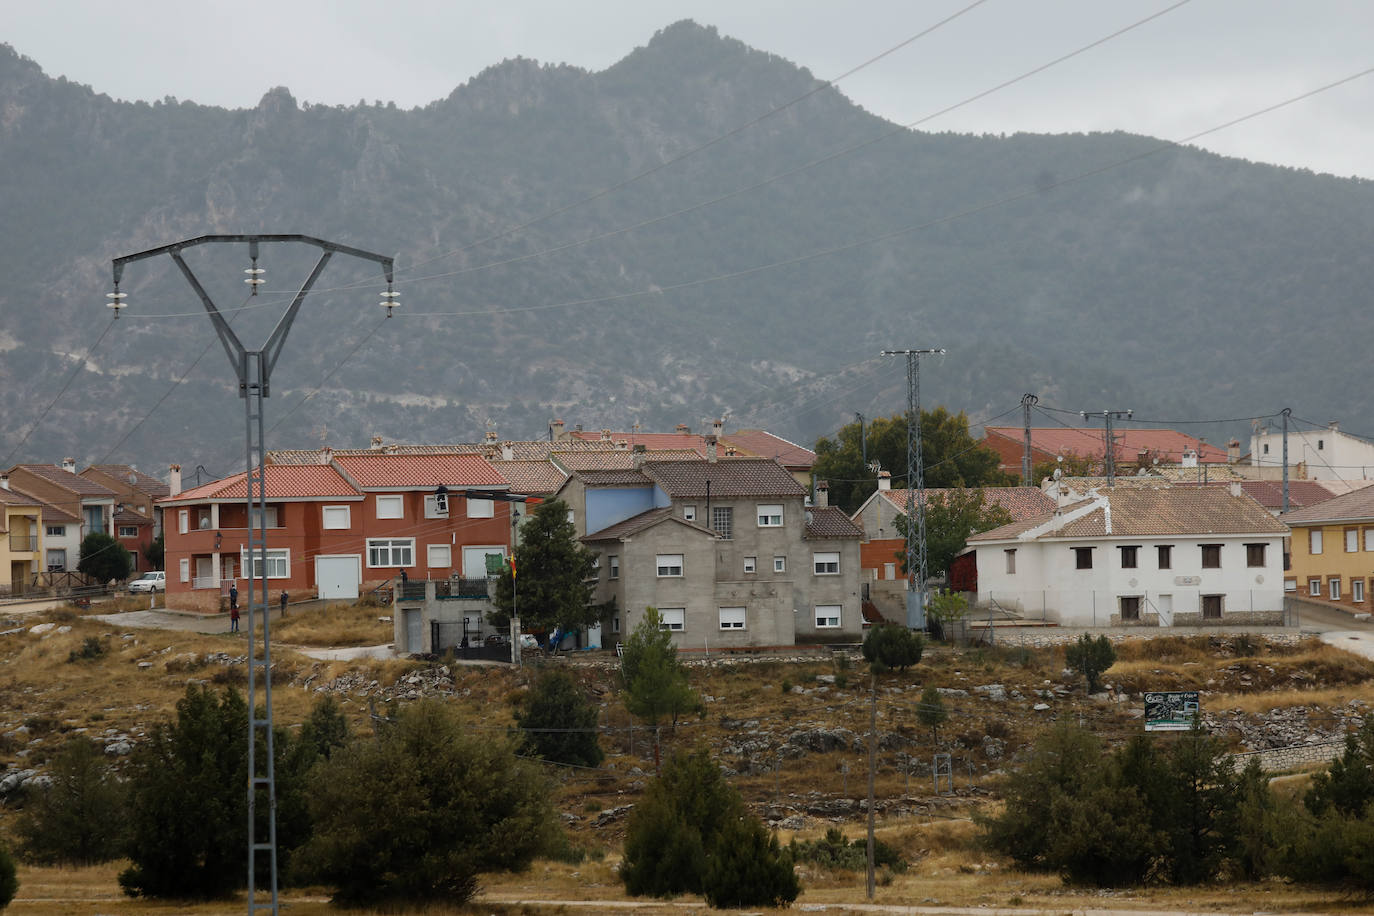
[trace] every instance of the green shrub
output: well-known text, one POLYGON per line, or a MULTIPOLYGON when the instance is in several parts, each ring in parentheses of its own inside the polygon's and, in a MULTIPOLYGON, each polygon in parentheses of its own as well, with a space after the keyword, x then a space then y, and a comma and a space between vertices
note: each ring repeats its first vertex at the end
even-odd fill
POLYGON ((1110 641, 1105 635, 1096 637, 1084 634, 1066 648, 1065 658, 1068 666, 1086 678, 1088 693, 1098 693, 1101 687, 1100 675, 1110 668, 1116 659, 1116 652, 1110 641))
POLYGON ((99 637, 89 636, 83 640, 81 648, 77 650, 71 650, 67 659, 68 663, 73 663, 78 661, 96 659, 102 657, 106 650, 103 642, 99 637))
POLYGON ((747 816, 728 821, 722 830, 710 855, 704 879, 703 893, 707 902, 715 908, 768 906, 773 907, 784 906, 794 901, 800 892, 800 885, 793 869, 791 857, 780 849, 776 836, 769 833, 757 817, 747 816))
POLYGON ((0 909, 6 908, 16 895, 19 885, 15 863, 7 848, 0 844, 0 909))
POLYGON ((569 671, 553 667, 542 672, 532 689, 524 696, 515 713, 516 723, 524 730, 521 745, 523 750, 553 762, 590 767, 598 766, 604 758, 597 731, 598 711, 569 671))
POLYGON ((126 790, 113 775, 102 749, 83 735, 68 739, 51 761, 48 772, 51 782, 48 787, 31 791, 16 826, 21 842, 20 850, 25 859, 34 863, 84 866, 112 860, 122 856, 126 806, 126 790))
MULTIPOLYGON (((795 839, 789 846, 789 851, 796 861, 809 863, 825 869, 857 871, 866 869, 867 861, 866 839, 857 839, 849 843, 840 829, 832 827, 828 829, 823 838, 798 843, 795 839)), ((908 865, 895 848, 875 837, 875 867, 882 867, 898 873, 906 871, 908 865)))

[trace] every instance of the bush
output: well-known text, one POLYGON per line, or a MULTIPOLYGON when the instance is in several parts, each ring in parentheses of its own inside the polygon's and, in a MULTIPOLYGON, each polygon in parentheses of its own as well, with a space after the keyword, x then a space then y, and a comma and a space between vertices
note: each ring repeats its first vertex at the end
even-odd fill
POLYGON ((539 677, 533 689, 524 697, 515 714, 516 722, 523 731, 520 748, 552 762, 590 767, 597 767, 604 759, 597 731, 598 711, 570 673, 562 669, 546 669, 539 677))
POLYGON ((894 669, 904 670, 920 661, 924 651, 924 640, 922 636, 904 626, 895 624, 878 624, 870 629, 862 644, 862 655, 876 673, 882 673, 894 669))
POLYGON ((354 741, 311 772, 309 806, 315 829, 310 839, 297 853, 297 872, 305 879, 335 886, 334 902, 351 906, 406 903, 462 904, 475 894, 479 872, 521 869, 554 844, 556 824, 544 780, 535 766, 515 758, 511 745, 484 735, 474 736, 442 702, 423 702, 405 707, 372 738, 354 741))
POLYGON ((665 897, 681 893, 702 893, 713 906, 779 905, 794 900, 799 890, 791 871, 791 858, 783 853, 756 816, 749 813, 737 791, 730 787, 704 748, 672 756, 630 816, 620 874, 629 895, 665 897))
POLYGON ((1116 659, 1116 652, 1106 635, 1095 637, 1085 634, 1066 648, 1066 662, 1068 666, 1086 678, 1088 693, 1098 693, 1101 687, 1100 675, 1113 665, 1116 659))
POLYGON ((67 659, 68 663, 74 663, 78 661, 95 659, 99 658, 105 654, 105 646, 99 637, 89 636, 84 639, 80 650, 71 650, 67 659))
POLYGON ((4 846, 0 844, 0 909, 6 908, 16 895, 19 886, 15 863, 10 853, 4 846))
POLYGON ((112 860, 123 854, 126 791, 114 777, 101 748, 82 735, 67 740, 51 761, 48 772, 52 782, 48 787, 31 792, 17 824, 22 856, 33 863, 84 866, 112 860))
POLYGON ((112 535, 92 532, 82 540, 79 551, 78 571, 102 584, 114 580, 122 580, 128 577, 132 570, 133 563, 131 554, 112 535))
MULTIPOLYGON (((857 839, 849 843, 839 828, 828 828, 824 838, 798 843, 795 839, 789 847, 789 852, 796 861, 807 862, 825 869, 855 871, 865 870, 867 866, 866 839, 857 839)), ((884 867, 893 872, 904 872, 909 865, 895 848, 875 837, 875 867, 884 867)))

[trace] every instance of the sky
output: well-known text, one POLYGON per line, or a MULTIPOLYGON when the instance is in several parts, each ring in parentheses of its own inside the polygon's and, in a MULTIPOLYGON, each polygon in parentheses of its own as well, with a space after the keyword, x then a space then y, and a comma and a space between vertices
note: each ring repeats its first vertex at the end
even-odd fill
MULTIPOLYGON (((229 107, 253 107, 268 89, 285 85, 299 102, 342 104, 380 100, 411 108, 442 98, 486 67, 516 56, 598 70, 608 67, 676 20, 689 18, 832 79, 952 16, 956 17, 837 84, 840 91, 866 109, 898 123, 914 123, 1162 11, 1162 15, 1053 67, 919 125, 924 130, 975 133, 1126 131, 1177 141, 1374 67, 1374 3, 1359 0, 1182 0, 1100 0, 581 0, 509 0, 501 4, 446 0, 195 0, 43 0, 0 0, 0 38, 53 76, 63 76, 121 100, 179 99, 229 107)), ((1193 142, 1224 155, 1374 180, 1374 73, 1193 142)))

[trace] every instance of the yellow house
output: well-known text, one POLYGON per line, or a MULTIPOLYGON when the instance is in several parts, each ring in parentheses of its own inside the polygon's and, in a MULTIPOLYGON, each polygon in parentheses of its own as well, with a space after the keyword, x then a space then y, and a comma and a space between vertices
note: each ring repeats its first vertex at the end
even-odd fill
POLYGON ((42 562, 43 539, 42 504, 30 497, 6 488, 0 488, 0 579, 0 594, 20 595, 34 582, 34 575, 44 569, 42 562))
POLYGON ((1280 518, 1291 528, 1291 568, 1286 574, 1288 590, 1313 599, 1318 599, 1356 611, 1368 611, 1374 598, 1371 594, 1374 589, 1374 487, 1367 487, 1287 513, 1280 518))

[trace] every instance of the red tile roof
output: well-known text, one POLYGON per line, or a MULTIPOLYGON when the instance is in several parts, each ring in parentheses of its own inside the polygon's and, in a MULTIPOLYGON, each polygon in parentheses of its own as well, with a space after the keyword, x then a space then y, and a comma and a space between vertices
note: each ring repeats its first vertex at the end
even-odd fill
POLYGON ((156 478, 142 472, 128 465, 93 465, 86 470, 94 469, 110 477, 124 481, 132 488, 154 499, 169 495, 170 491, 168 484, 156 478))
MULTIPOLYGON (((1176 464, 1182 462, 1182 452, 1186 449, 1198 450, 1202 463, 1227 463, 1227 454, 1225 450, 1175 430, 1164 429, 1116 427, 1113 432, 1117 440, 1116 459, 1119 465, 1123 462, 1133 463, 1141 451, 1157 452, 1161 461, 1176 464)), ((1071 454, 1089 458, 1100 458, 1105 454, 1104 428, 1034 427, 1030 429, 1032 449, 1052 455, 1071 454)), ((1012 440, 1019 450, 1022 446, 1025 431, 1020 427, 989 427, 984 428, 985 438, 994 436, 1012 440)))
POLYGON ((705 438, 699 434, 678 433, 611 432, 609 440, 604 440, 601 431, 574 431, 570 434, 574 441, 582 441, 603 448, 612 447, 613 443, 622 440, 628 443, 631 450, 636 446, 642 445, 651 450, 678 449, 687 448, 696 452, 703 457, 707 456, 705 438))
MULTIPOLYGON (((1311 506, 1332 498, 1336 495, 1316 481, 1289 481, 1289 502, 1290 510, 1311 506)), ((1283 486, 1281 481, 1245 481, 1241 483, 1242 490, 1268 509, 1281 510, 1283 506, 1283 486)))
POLYGON ((713 498, 729 498, 762 496, 785 497, 803 497, 807 491, 778 463, 770 459, 748 458, 722 458, 715 462, 645 462, 643 472, 655 481, 671 498, 705 498, 708 494, 713 498))
MULTIPOLYGON (((335 467, 318 465, 269 465, 266 469, 266 498, 275 500, 323 498, 357 497, 362 495, 335 467)), ((158 500, 160 504, 182 504, 186 503, 241 500, 246 498, 247 491, 244 472, 181 492, 176 496, 158 500)))
POLYGON ((846 538, 861 539, 864 535, 863 529, 853 522, 845 512, 837 507, 814 507, 807 509, 807 521, 805 535, 807 539, 846 538))
POLYGON ((509 483, 486 458, 473 454, 429 454, 425 455, 370 454, 336 456, 333 463, 362 489, 433 489, 441 484, 451 488, 479 487, 483 488, 508 489, 509 483))
MULTIPOLYGON (((582 450, 570 452, 552 452, 549 458, 570 471, 577 471, 597 469, 630 469, 636 466, 636 453, 625 450, 582 450)), ((650 460, 706 460, 691 449, 666 449, 664 450, 649 450, 639 454, 638 463, 650 460)))
POLYGON ((0 504, 29 507, 36 507, 45 505, 40 500, 22 493, 17 490, 0 488, 0 504))
POLYGON ((114 497, 118 495, 115 491, 57 466, 42 464, 21 464, 10 470, 11 475, 15 469, 22 469, 75 493, 83 497, 100 498, 114 497))
POLYGON ((667 521, 675 522, 714 539, 718 537, 716 532, 688 521, 677 515, 671 506, 649 510, 583 537, 582 540, 587 542, 613 540, 631 536, 641 531, 667 521))
POLYGON ((1285 514, 1281 517, 1284 522, 1294 525, 1302 525, 1374 519, 1374 486, 1361 488, 1285 514))
POLYGON ((541 460, 514 460, 510 461, 494 460, 492 464, 510 484, 512 492, 527 495, 548 495, 556 492, 566 480, 566 475, 550 462, 541 460))
POLYGON ((641 470, 630 468, 621 469, 592 469, 577 471, 572 474, 587 486, 592 487, 609 487, 624 486, 647 487, 651 486, 653 482, 641 470))
POLYGON ((739 452, 745 455, 775 459, 779 463, 789 469, 812 469, 817 456, 813 451, 762 429, 743 429, 721 436, 722 446, 732 446, 739 452))
MULTIPOLYGON (((1054 509, 1054 500, 1037 487, 987 487, 982 489, 985 503, 999 506, 1009 513, 1014 520, 1038 517, 1054 509)), ((909 491, 905 489, 893 489, 879 492, 899 513, 905 514, 909 491)), ((943 499, 947 493, 963 492, 956 488, 927 488, 925 492, 927 499, 943 499)))

